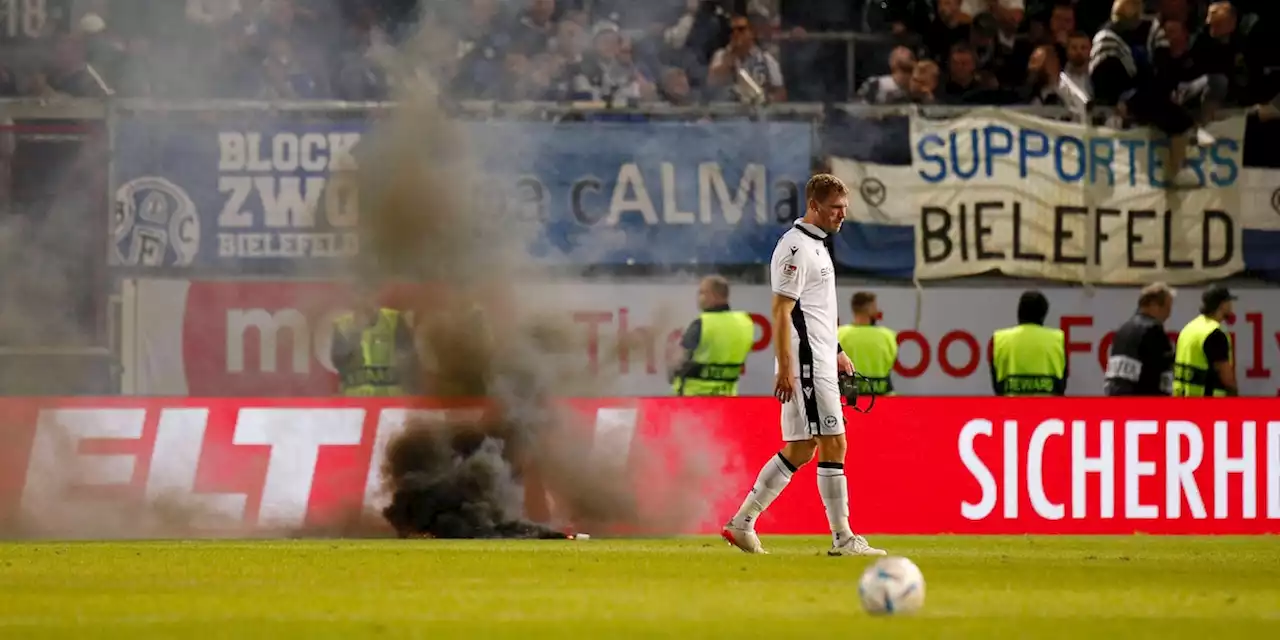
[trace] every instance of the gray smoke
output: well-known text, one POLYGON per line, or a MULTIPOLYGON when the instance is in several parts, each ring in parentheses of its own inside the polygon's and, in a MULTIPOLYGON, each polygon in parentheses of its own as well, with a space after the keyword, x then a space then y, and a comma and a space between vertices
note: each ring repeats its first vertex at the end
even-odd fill
POLYGON ((475 429, 462 429, 452 425, 414 423, 407 426, 406 431, 389 445, 383 467, 384 480, 393 494, 392 502, 383 511, 383 515, 401 537, 429 536, 436 538, 525 538, 563 539, 567 534, 524 520, 520 513, 522 502, 509 458, 506 434, 497 433, 504 425, 485 425, 475 429))
MULTIPOLYGON (((548 278, 527 252, 532 224, 477 205, 473 195, 512 183, 512 177, 489 172, 478 160, 498 149, 484 149, 441 109, 437 88, 423 70, 431 68, 431 27, 424 27, 388 65, 399 84, 399 106, 364 142, 359 178, 362 197, 362 246, 369 251, 356 269, 363 283, 408 277, 427 286, 418 306, 417 333, 430 368, 426 396, 481 398, 489 408, 484 424, 410 425, 389 447, 382 478, 392 503, 383 514, 402 536, 473 537, 555 535, 519 519, 519 497, 538 502, 549 499, 553 520, 593 532, 626 531, 669 533, 680 531, 703 513, 702 492, 694 490, 678 498, 667 494, 661 503, 643 510, 627 469, 592 453, 592 442, 576 419, 552 407, 563 398, 609 395, 611 381, 590 373, 581 354, 585 352, 559 300, 524 295, 523 289, 548 278)), ((629 455, 632 461, 654 456, 637 442, 629 455)), ((522 140, 503 140, 505 153, 520 154, 522 140)), ((698 471, 675 469, 673 479, 702 477, 698 471)), ((601 345, 600 353, 614 353, 633 345, 601 345)))

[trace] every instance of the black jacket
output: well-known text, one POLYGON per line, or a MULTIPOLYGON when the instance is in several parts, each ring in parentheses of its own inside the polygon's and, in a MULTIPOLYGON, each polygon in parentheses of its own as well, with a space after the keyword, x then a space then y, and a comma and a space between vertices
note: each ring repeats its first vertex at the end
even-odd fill
POLYGON ((1162 324, 1153 318, 1139 312, 1122 325, 1115 334, 1109 356, 1105 375, 1104 394, 1108 396, 1170 396, 1172 391, 1172 370, 1174 359, 1174 347, 1162 324))

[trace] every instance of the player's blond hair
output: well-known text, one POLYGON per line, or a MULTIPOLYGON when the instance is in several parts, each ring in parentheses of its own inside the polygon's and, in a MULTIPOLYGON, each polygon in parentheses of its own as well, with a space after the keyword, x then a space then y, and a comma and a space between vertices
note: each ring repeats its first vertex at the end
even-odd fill
POLYGON ((807 183, 805 191, 807 201, 825 202, 829 198, 833 196, 845 195, 849 193, 847 186, 836 176, 826 173, 819 173, 811 177, 807 183))

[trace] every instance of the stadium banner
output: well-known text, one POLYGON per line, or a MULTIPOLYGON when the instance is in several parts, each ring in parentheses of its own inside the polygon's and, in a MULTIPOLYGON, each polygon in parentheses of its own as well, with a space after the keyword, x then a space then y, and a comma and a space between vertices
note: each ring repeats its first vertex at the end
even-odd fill
MULTIPOLYGON (((851 490, 851 520, 856 531, 871 534, 1280 534, 1280 413, 1272 399, 1208 400, 885 398, 868 415, 846 411, 852 442, 846 468, 851 490)), ((485 410, 424 401, 311 399, 6 399, 0 401, 7 423, 6 465, 0 466, 0 517, 34 537, 74 532, 84 537, 144 534, 149 526, 182 526, 186 536, 324 532, 372 519, 388 501, 379 473, 386 448, 409 418, 460 422, 485 410)), ((641 399, 564 399, 557 414, 561 432, 591 451, 582 465, 628 475, 636 494, 635 524, 654 523, 654 533, 713 533, 733 513, 762 463, 777 452, 779 404, 771 398, 641 399), (697 450, 686 446, 692 433, 697 437, 697 450)), ((764 534, 825 534, 829 528, 809 464, 758 522, 764 534)))
POLYGON ((1201 188, 1164 190, 1162 164, 1168 144, 1145 131, 1087 127, 999 109, 979 108, 953 119, 935 120, 915 116, 911 121, 911 166, 879 164, 842 157, 832 158, 833 171, 856 189, 850 220, 836 244, 836 259, 848 266, 880 274, 925 280, 957 277, 997 271, 1008 276, 1109 284, 1134 284, 1162 280, 1176 284, 1204 283, 1249 269, 1274 270, 1274 229, 1280 226, 1275 187, 1280 171, 1243 167, 1243 116, 1215 122, 1208 130, 1217 138, 1213 145, 1189 149, 1189 167, 1201 188))
MULTIPOLYGON (((343 283, 274 281, 202 281, 145 279, 127 282, 124 291, 123 364, 126 394, 175 396, 327 396, 336 392, 337 382, 329 354, 332 318, 345 308, 347 291, 343 283)), ((579 282, 520 286, 517 293, 528 309, 561 313, 581 368, 597 377, 605 395, 656 396, 671 394, 665 362, 696 312, 696 282, 640 284, 579 282)), ((904 395, 983 396, 992 394, 989 374, 990 342, 994 330, 1015 324, 1019 290, 1012 288, 951 288, 872 287, 883 314, 881 324, 899 331, 899 356, 895 371, 895 389, 904 395)), ((1129 289, 1042 288, 1051 303, 1048 324, 1065 331, 1070 368, 1069 396, 1100 396, 1105 363, 1114 331, 1134 312, 1137 291, 1129 289)), ((1228 323, 1236 350, 1237 376, 1243 396, 1280 396, 1280 299, 1268 289, 1238 289, 1234 316, 1228 323)), ((730 295, 733 307, 751 313, 757 326, 755 347, 746 363, 739 391, 744 396, 772 396, 773 372, 768 286, 735 284, 730 295)), ((1198 313, 1200 289, 1180 288, 1167 329, 1174 334, 1198 313)), ((415 300, 439 300, 438 295, 415 296, 410 288, 385 304, 413 310, 415 300)), ((840 286, 837 295, 845 302, 860 288, 840 286)), ((842 302, 841 323, 850 321, 848 305, 842 302)))
MULTIPOLYGON (((423 216, 442 202, 455 202, 480 215, 509 217, 513 234, 528 229, 530 253, 546 264, 767 264, 774 244, 794 216, 803 213, 803 187, 811 165, 812 127, 804 123, 576 123, 488 122, 460 124, 475 162, 474 181, 423 206, 423 216)), ((284 120, 215 123, 190 114, 124 117, 116 135, 115 264, 137 273, 155 267, 186 268, 200 274, 253 275, 334 272, 362 252, 358 230, 362 201, 356 176, 370 125, 360 120, 317 125, 284 120)))

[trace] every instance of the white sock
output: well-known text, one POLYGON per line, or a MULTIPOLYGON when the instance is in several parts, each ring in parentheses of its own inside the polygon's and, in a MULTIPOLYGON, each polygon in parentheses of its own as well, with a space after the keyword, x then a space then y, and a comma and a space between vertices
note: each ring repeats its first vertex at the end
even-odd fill
POLYGON ((732 521, 735 525, 750 530, 754 530, 756 518, 771 504, 790 482, 795 467, 779 453, 764 464, 752 489, 745 499, 732 521))
POLYGON ((826 510, 834 543, 851 536, 852 532, 849 523, 848 489, 843 463, 827 462, 819 462, 817 470, 817 483, 820 495, 826 510))

